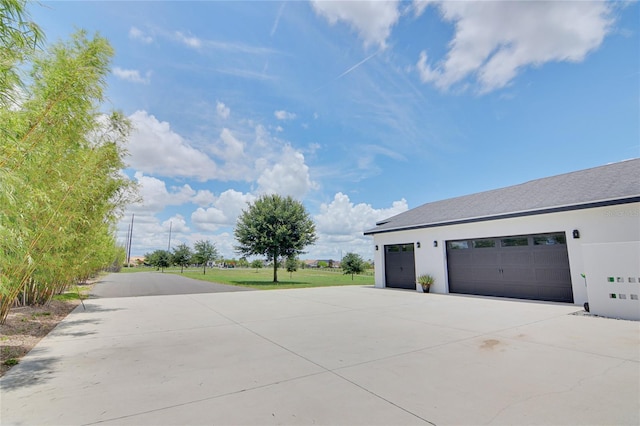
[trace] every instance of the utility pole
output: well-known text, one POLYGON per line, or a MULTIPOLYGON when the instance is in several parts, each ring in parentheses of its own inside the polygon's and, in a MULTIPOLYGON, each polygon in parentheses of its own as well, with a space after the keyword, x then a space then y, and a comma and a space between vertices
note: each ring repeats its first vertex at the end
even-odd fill
POLYGON ((132 214, 132 218, 130 226, 129 239, 128 249, 127 258, 127 264, 130 264, 131 251, 132 241, 133 228, 134 220, 134 214, 132 214))
POLYGON ((129 248, 130 240, 131 226, 129 223, 125 241, 125 260, 127 263, 127 267, 129 267, 129 248))
POLYGON ((168 248, 167 251, 170 252, 171 242, 171 237, 172 225, 172 221, 170 221, 170 225, 169 236, 168 248))

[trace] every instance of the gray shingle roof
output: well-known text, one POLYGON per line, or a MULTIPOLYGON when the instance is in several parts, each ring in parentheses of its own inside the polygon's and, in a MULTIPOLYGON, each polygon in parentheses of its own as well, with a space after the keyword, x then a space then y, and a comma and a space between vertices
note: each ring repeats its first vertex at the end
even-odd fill
POLYGON ((428 203, 377 223, 375 228, 365 231, 365 235, 401 230, 430 227, 544 213, 556 211, 572 210, 611 204, 640 201, 640 158, 637 158, 593 168, 540 179, 509 187, 428 203))

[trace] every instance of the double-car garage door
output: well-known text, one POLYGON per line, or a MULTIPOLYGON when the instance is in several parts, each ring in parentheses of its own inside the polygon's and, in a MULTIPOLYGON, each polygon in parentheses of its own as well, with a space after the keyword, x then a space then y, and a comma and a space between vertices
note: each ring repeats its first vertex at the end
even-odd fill
POLYGON ((543 234, 447 241, 447 259, 450 293, 457 293, 507 297, 573 303, 573 297, 565 233, 543 234))
MULTIPOLYGON (((540 234, 447 241, 447 260, 449 287, 449 293, 458 293, 574 303, 565 233, 540 234)), ((385 245, 385 282, 387 287, 411 289, 416 289, 415 256, 413 244, 385 245)))

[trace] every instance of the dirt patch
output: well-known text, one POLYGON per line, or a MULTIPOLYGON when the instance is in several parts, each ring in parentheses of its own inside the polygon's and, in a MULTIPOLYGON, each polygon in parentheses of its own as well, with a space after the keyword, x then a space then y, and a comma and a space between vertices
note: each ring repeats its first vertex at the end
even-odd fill
MULTIPOLYGON (((9 312, 5 324, 0 325, 0 377, 4 375, 12 366, 17 364, 38 342, 50 332, 74 309, 80 304, 80 300, 52 300, 47 306, 38 306, 16 307, 9 312)), ((94 283, 82 285, 81 293, 88 292, 94 283)))
POLYGON ((496 346, 500 344, 500 341, 499 340, 491 339, 487 339, 489 340, 484 340, 482 346, 481 344, 480 349, 489 350, 493 349, 496 346))

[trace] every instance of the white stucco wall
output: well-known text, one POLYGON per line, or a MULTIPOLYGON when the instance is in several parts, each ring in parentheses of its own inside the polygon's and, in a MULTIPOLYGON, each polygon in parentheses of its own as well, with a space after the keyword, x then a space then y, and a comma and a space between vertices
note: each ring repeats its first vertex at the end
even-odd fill
POLYGON ((451 240, 508 236, 556 232, 565 232, 566 236, 574 299, 574 304, 581 305, 589 300, 581 273, 585 273, 582 249, 584 244, 640 241, 640 202, 621 205, 595 208, 473 223, 377 234, 373 236, 373 244, 380 248, 374 252, 375 260, 375 279, 376 287, 385 287, 384 246, 391 244, 412 243, 421 242, 421 248, 415 250, 416 276, 425 273, 434 274, 436 281, 431 291, 439 293, 448 293, 446 254, 446 241, 451 240), (571 232, 575 229, 580 231, 580 239, 574 239, 571 232), (434 241, 438 241, 438 247, 433 246, 434 241))
POLYGON ((640 320, 640 242, 621 242, 612 243, 584 244, 583 249, 585 272, 587 280, 587 290, 590 308, 590 312, 598 315, 616 318, 634 320, 640 320))

